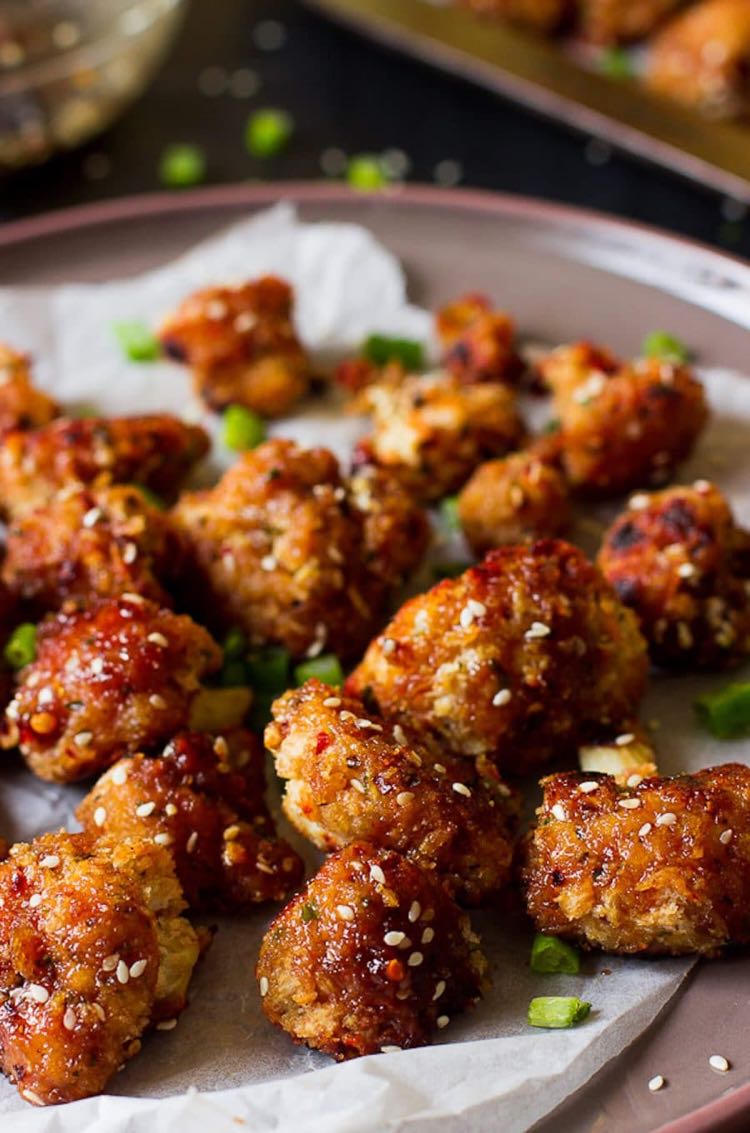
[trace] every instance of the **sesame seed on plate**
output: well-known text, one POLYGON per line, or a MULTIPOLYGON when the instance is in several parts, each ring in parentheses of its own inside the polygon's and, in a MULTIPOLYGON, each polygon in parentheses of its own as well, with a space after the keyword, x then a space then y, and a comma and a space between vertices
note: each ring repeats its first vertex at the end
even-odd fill
POLYGON ((422 953, 417 950, 409 955, 407 962, 408 967, 417 967, 422 964, 424 957, 422 953))
POLYGON ((459 782, 454 782, 452 785, 452 790, 456 793, 461 795, 465 797, 470 797, 472 792, 470 788, 464 784, 459 782))
POLYGON ((410 923, 414 923, 419 919, 422 910, 421 905, 418 901, 414 900, 411 904, 408 913, 408 919, 410 923))
POLYGON ((434 1002, 441 997, 444 992, 446 988, 446 983, 444 980, 440 980, 436 985, 435 990, 432 998, 434 1002))
POLYGON ((578 785, 579 789, 582 793, 586 794, 590 793, 595 790, 599 787, 599 783, 596 781, 586 781, 578 785))
POLYGON ((261 976, 259 983, 259 988, 261 997, 265 997, 267 995, 269 988, 269 982, 267 977, 261 976))
POLYGON ((149 817, 154 812, 156 805, 154 801, 149 801, 138 806, 135 811, 136 816, 140 818, 149 817))
POLYGON ((723 1055, 714 1054, 709 1057, 709 1066, 714 1070, 720 1073, 725 1073, 729 1071, 730 1067, 729 1061, 723 1055))
POLYGON ((665 812, 656 817, 656 826, 671 826, 676 824, 677 820, 677 816, 672 812, 665 812))
POLYGON ((448 1025, 450 1021, 449 1016, 445 1015, 442 1015, 437 1018, 436 1023, 438 1028, 443 1029, 448 1025))
POLYGON ((403 1049, 400 1046, 392 1044, 384 1045, 380 1047, 381 1053, 394 1053, 399 1052, 403 1049))
POLYGON ((405 933, 401 931, 388 931, 384 937, 384 943, 387 945, 396 947, 401 944, 405 937, 405 933))
POLYGON ((554 817, 560 821, 565 821, 567 816, 564 807, 559 803, 555 803, 551 808, 551 813, 554 817))
POLYGON ((534 621, 531 626, 524 635, 526 640, 531 640, 544 638, 550 635, 552 629, 547 625, 538 621, 534 621))
POLYGON ((107 813, 104 807, 100 806, 95 809, 93 817, 94 822, 97 827, 103 826, 106 820, 107 813))
POLYGON ((372 880, 379 884, 385 884, 386 879, 382 868, 373 862, 370 866, 369 874, 372 880))
POLYGON ((733 829, 726 829, 721 833, 719 837, 719 841, 724 845, 728 845, 731 841, 733 836, 733 829))
POLYGON ((649 1080, 648 1085, 649 1091, 656 1092, 662 1089, 666 1085, 666 1081, 662 1075, 656 1075, 649 1080))
POLYGON ((336 906, 336 911, 339 918, 345 921, 350 921, 354 920, 355 914, 354 910, 350 905, 342 904, 336 906))
POLYGON ((492 702, 493 706, 502 706, 506 705, 510 702, 512 695, 510 689, 505 688, 498 691, 494 696, 492 702))

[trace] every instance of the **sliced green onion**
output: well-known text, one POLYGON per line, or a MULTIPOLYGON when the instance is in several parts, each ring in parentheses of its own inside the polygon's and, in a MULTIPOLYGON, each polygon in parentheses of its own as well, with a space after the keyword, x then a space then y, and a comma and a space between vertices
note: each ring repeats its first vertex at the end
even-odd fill
POLYGON ((701 723, 715 737, 721 739, 731 739, 742 735, 750 729, 750 683, 734 683, 716 693, 706 694, 700 697, 695 703, 695 709, 701 723))
POLYGON ((241 659, 226 659, 219 674, 219 683, 222 688, 231 688, 246 687, 248 683, 248 679, 245 664, 241 659))
POLYGON ((446 529, 452 532, 460 532, 462 528, 460 519, 458 497, 456 496, 450 496, 442 499, 439 506, 440 517, 446 529))
POLYGON ((582 1021, 590 1014, 591 1004, 583 1001, 576 997, 554 997, 537 997, 531 1000, 528 1011, 528 1021, 531 1026, 545 1028, 566 1028, 574 1026, 582 1021))
POLYGON ((566 942, 556 937, 537 933, 533 942, 531 951, 530 966, 533 971, 540 973, 554 973, 577 974, 580 969, 580 959, 577 950, 566 942))
POLYGON ((150 328, 145 322, 136 320, 122 321, 113 323, 113 330, 122 351, 129 360, 135 362, 148 362, 156 360, 160 353, 160 345, 150 328))
POLYGON ((375 365, 382 366, 392 361, 400 362, 408 372, 416 372, 424 368, 424 350, 422 344, 413 340, 398 338, 394 338, 378 334, 373 334, 367 338, 361 349, 362 356, 375 365))
POLYGON ((161 511, 167 510, 167 506, 164 499, 147 486, 139 483, 133 482, 130 486, 140 492, 147 504, 161 511))
POLYGON ((159 180, 165 187, 176 188, 189 187, 200 183, 205 179, 206 169, 206 160, 204 152, 199 146, 190 144, 174 144, 167 147, 162 153, 159 164, 159 180))
POLYGON ((311 903, 306 903, 302 905, 301 914, 301 919, 306 923, 319 918, 319 913, 317 907, 311 903))
POLYGON ((76 410, 75 415, 78 419, 96 418, 101 415, 95 406, 87 405, 82 405, 76 410))
POLYGON ((258 691, 269 693, 274 696, 286 690, 289 685, 290 656, 287 650, 279 646, 270 646, 247 655, 245 665, 248 682, 251 687, 258 691))
POLYGON ((271 712, 271 707, 279 692, 255 691, 253 703, 250 716, 250 728, 254 731, 258 732, 262 734, 272 717, 271 712))
POLYGON ((290 140, 294 131, 294 121, 289 113, 281 109, 268 108, 255 111, 248 119, 245 129, 245 140, 246 148, 253 157, 262 158, 270 158, 281 152, 290 140))
POLYGON ((684 343, 669 333, 662 331, 653 331, 644 338, 642 350, 644 356, 650 358, 658 358, 677 363, 687 363, 690 358, 690 352, 684 343))
POLYGON ((34 661, 36 657, 36 647, 37 629, 34 623, 23 623, 16 627, 5 645, 4 654, 6 660, 13 669, 20 669, 34 661))
POLYGON ((325 683, 335 687, 340 687, 344 680, 344 674, 338 657, 333 654, 324 654, 313 659, 308 660, 297 665, 294 670, 294 678, 296 685, 303 685, 308 679, 316 678, 325 683))
POLYGON ((614 46, 603 50, 599 58, 599 68, 601 73, 612 79, 619 80, 626 80, 634 77, 633 61, 627 51, 620 47, 614 46))
POLYGON ((225 658, 234 660, 242 658, 247 648, 247 643, 245 635, 239 627, 234 627, 226 634, 223 644, 223 650, 225 658))
POLYGON ((358 191, 368 192, 380 190, 389 184, 389 177, 380 158, 374 155, 364 154, 352 157, 348 164, 346 178, 350 187, 358 191))
POLYGON ((259 415, 242 405, 238 404, 231 404, 225 411, 223 417, 223 441, 226 446, 235 451, 246 451, 254 449, 266 439, 266 428, 265 423, 259 415))

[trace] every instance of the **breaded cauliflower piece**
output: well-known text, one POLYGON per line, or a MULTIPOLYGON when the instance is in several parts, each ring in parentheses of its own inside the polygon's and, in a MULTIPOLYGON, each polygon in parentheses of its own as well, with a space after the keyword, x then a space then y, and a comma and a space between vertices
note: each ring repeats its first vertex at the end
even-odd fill
POLYGON ((268 418, 283 415, 307 393, 311 376, 310 360, 297 335, 293 323, 294 294, 290 284, 272 275, 231 287, 211 287, 192 294, 162 324, 159 335, 166 356, 191 367, 197 393, 212 410, 221 410, 236 402, 268 418))
POLYGON ((421 565, 431 540, 431 531, 427 514, 404 488, 397 477, 386 470, 367 465, 345 480, 348 502, 361 514, 363 523, 364 559, 371 573, 381 580, 389 595, 404 583, 421 565))
POLYGON ((494 310, 487 296, 471 293, 440 309, 436 316, 436 330, 442 349, 442 365, 450 373, 466 383, 488 381, 515 385, 520 377, 523 366, 515 347, 516 326, 513 320, 506 312, 494 310))
POLYGON ((700 110, 712 118, 746 118, 750 112, 750 94, 747 81, 747 71, 750 64, 750 0, 702 0, 678 15, 654 38, 648 58, 645 79, 646 85, 654 92, 700 110))
POLYGON ((537 364, 541 377, 553 392, 555 409, 561 428, 557 439, 563 469, 573 489, 588 496, 608 497, 641 487, 666 483, 680 463, 688 457, 707 420, 708 412, 703 387, 688 367, 656 358, 645 358, 629 364, 618 363, 608 352, 584 343, 558 348, 537 364))
POLYGON ((716 668, 737 662, 750 653, 750 534, 736 525, 726 499, 716 487, 704 480, 689 486, 676 487, 652 494, 640 493, 630 499, 628 508, 606 532, 598 561, 603 572, 624 603, 635 610, 654 662, 662 667, 679 669, 716 668))
POLYGON ((414 497, 425 502, 434 501, 459 489, 475 468, 485 460, 502 455, 519 446, 524 436, 524 427, 517 411, 513 392, 498 382, 465 384, 456 377, 444 373, 421 376, 407 376, 397 385, 383 381, 368 387, 361 393, 373 418, 373 433, 358 445, 355 455, 356 465, 374 464, 395 474, 414 497))
POLYGON ((300 688, 289 691, 273 704, 273 721, 265 731, 265 744, 275 757, 277 774, 287 782, 283 803, 284 812, 295 827, 321 849, 330 851, 362 839, 381 848, 393 849, 440 877, 459 902, 475 906, 493 900, 509 881, 512 859, 516 808, 508 803, 512 793, 498 780, 480 780, 465 761, 447 758, 442 764, 428 750, 409 741, 400 725, 392 726, 367 712, 361 700, 340 696, 336 690, 313 679, 300 688))
POLYGON ((571 523, 571 511, 567 486, 562 475, 555 467, 539 458, 533 450, 515 454, 480 465, 460 493, 458 499, 458 514, 465 537, 476 555, 480 556, 494 547, 521 542, 525 539, 563 534, 571 523))
POLYGON ((6 343, 0 342, 0 436, 15 430, 26 430, 49 424, 60 412, 56 402, 45 393, 34 386, 32 381, 29 357, 16 351, 6 343))
POLYGON ((579 0, 579 17, 582 33, 588 39, 596 43, 611 44, 642 39, 648 36, 673 12, 682 4, 684 0, 579 0))
POLYGON ((158 493, 170 495, 180 485, 189 471, 208 451, 209 439, 204 430, 165 414, 140 417, 61 419, 37 430, 12 432, 0 440, 0 497, 3 511, 14 519, 51 502, 61 489, 68 489, 73 485, 141 484, 158 493))
POLYGON ((293 1040, 341 1060, 368 1054, 425 1045, 436 1027, 441 1030, 454 1016, 479 1000, 487 964, 467 917, 458 909, 435 876, 395 853, 358 842, 329 857, 307 887, 272 921, 262 943, 256 971, 264 1011, 269 1020, 286 1031, 293 1040))
POLYGON ((179 616, 136 595, 97 601, 87 608, 48 616, 39 626, 36 659, 21 671, 17 691, 5 714, 9 728, 31 770, 45 780, 71 782, 104 770, 123 754, 155 746, 187 726, 191 705, 205 677, 220 667, 223 654, 210 635, 187 616, 179 616))
POLYGON ((254 735, 245 730, 216 737, 183 732, 170 741, 159 756, 149 757, 141 753, 121 759, 102 776, 75 812, 84 830, 97 838, 143 837, 169 847, 188 904, 193 910, 240 911, 262 902, 286 900, 298 887, 305 872, 300 858, 285 841, 278 839, 265 800, 264 754, 254 735))
POLYGON ((537 824, 528 841, 523 872, 528 910, 539 931, 560 935, 589 947, 617 953, 690 954, 717 955, 729 943, 750 943, 750 767, 728 764, 673 778, 646 778, 631 788, 619 787, 612 777, 571 771, 544 779, 544 799, 537 824))
POLYGON ((171 601, 160 580, 176 572, 177 540, 167 516, 148 502, 140 489, 132 486, 114 486, 100 489, 78 488, 61 492, 52 502, 16 519, 9 525, 2 578, 13 594, 25 602, 38 614, 59 608, 68 599, 86 603, 95 597, 108 597, 127 592, 140 594, 164 605, 170 605, 171 601))
POLYGON ((291 441, 275 439, 244 455, 211 491, 183 494, 172 515, 184 542, 186 557, 192 568, 186 602, 199 605, 198 614, 210 625, 224 629, 240 625, 252 644, 276 643, 284 646, 296 657, 313 656, 325 649, 347 658, 357 656, 383 619, 382 607, 389 589, 422 554, 427 538, 426 520, 418 509, 381 478, 371 480, 366 493, 367 511, 356 504, 362 487, 349 490, 333 454, 322 448, 304 450, 291 441), (409 547, 397 544, 408 536, 409 547))
POLYGON ((98 843, 84 834, 57 833, 14 846, 0 868, 0 1066, 26 1100, 38 1106, 66 1102, 100 1093, 120 1066, 139 1051, 141 1035, 149 1025, 172 1018, 185 1007, 187 988, 201 949, 195 930, 179 915, 185 906, 168 852, 148 841, 98 843))
POLYGON ((413 737, 427 746, 445 747, 457 755, 494 760, 501 770, 519 773, 574 750, 589 737, 617 728, 634 717, 647 677, 646 647, 632 613, 623 606, 598 571, 578 549, 561 541, 546 540, 494 550, 478 565, 407 602, 371 646, 347 682, 346 691, 392 721, 401 723, 413 737))
POLYGON ((465 5, 481 15, 492 17, 501 17, 543 33, 553 33, 568 19, 572 7, 571 0, 459 0, 465 5))

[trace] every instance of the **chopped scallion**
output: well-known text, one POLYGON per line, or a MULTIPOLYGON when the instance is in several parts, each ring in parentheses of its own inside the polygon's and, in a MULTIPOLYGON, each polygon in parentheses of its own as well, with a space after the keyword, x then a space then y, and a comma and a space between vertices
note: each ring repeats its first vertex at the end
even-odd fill
POLYGON ((235 451, 246 451, 254 449, 264 441, 266 436, 266 428, 265 423, 259 415, 242 405, 238 404, 232 404, 225 411, 223 417, 223 441, 226 446, 235 451))
POLYGON ((667 362, 682 363, 688 362, 690 358, 690 352, 683 342, 665 331, 653 331, 644 338, 642 350, 644 357, 662 359, 667 362))
POLYGON ((339 687, 343 684, 344 676, 340 662, 337 656, 333 654, 324 654, 296 665, 294 672, 295 683, 300 686, 310 679, 315 678, 334 687, 339 687))
POLYGON ((289 141, 294 131, 294 123, 290 114, 283 110, 271 108, 257 110, 249 117, 245 129, 245 147, 254 158, 270 158, 281 152, 289 141))
POLYGON ((451 532, 461 532, 461 524, 459 512, 458 496, 450 496, 442 499, 439 506, 440 517, 446 529, 451 532))
POLYGON ((382 366, 392 361, 400 362, 407 371, 416 372, 424 368, 424 350, 422 344, 413 340, 389 337, 381 334, 373 334, 367 338, 361 349, 361 355, 376 366, 382 366))
POLYGON ((34 661, 36 657, 36 645, 37 629, 34 623, 23 623, 16 627, 5 645, 4 654, 6 660, 13 669, 20 669, 34 661))
POLYGON ((275 696, 286 690, 289 685, 290 656, 287 650, 279 646, 270 646, 247 655, 245 664, 249 685, 256 690, 269 693, 275 696))
POLYGON ((204 152, 199 146, 190 144, 175 144, 167 147, 162 153, 159 164, 159 179, 162 185, 171 188, 184 188, 199 184, 205 179, 206 169, 206 160, 204 152))
POLYGON ((533 942, 531 951, 530 964, 532 970, 539 973, 555 973, 576 974, 580 969, 580 959, 577 950, 566 942, 556 937, 537 933, 533 942))
POLYGON ((113 325, 113 330, 120 347, 128 360, 135 362, 148 362, 156 360, 159 356, 160 350, 159 342, 149 327, 145 322, 137 320, 117 321, 113 325))
POLYGON ((717 692, 701 696, 695 703, 695 709, 699 719, 706 729, 715 737, 721 739, 731 739, 742 735, 750 729, 750 683, 734 683, 717 692))
POLYGON ((389 177, 380 158, 374 155, 363 154, 351 157, 347 169, 347 181, 350 187, 358 191, 368 192, 382 189, 389 184, 389 177))
POLYGON ((531 1026, 543 1028, 566 1028, 574 1026, 582 1021, 590 1014, 591 1004, 583 1001, 576 997, 554 997, 538 997, 531 1000, 528 1011, 528 1021, 531 1026))
POLYGON ((634 77, 633 61, 627 51, 620 47, 614 46, 603 50, 599 58, 599 70, 609 78, 622 81, 634 77))

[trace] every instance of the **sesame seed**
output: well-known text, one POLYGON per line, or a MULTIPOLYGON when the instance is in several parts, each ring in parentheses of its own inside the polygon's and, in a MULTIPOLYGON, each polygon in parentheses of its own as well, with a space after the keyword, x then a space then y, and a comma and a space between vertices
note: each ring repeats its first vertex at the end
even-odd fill
POLYGON ((339 918, 345 921, 351 921, 354 919, 355 915, 354 909, 349 905, 342 904, 336 906, 336 911, 339 918))
POLYGON ((404 806, 411 802, 414 798, 414 793, 410 791, 402 791, 397 794, 396 801, 399 806, 404 806))
POLYGON ((269 988, 269 982, 267 977, 261 976, 259 983, 259 988, 261 997, 265 997, 267 995, 269 988))
POLYGON ((34 893, 29 899, 28 904, 30 908, 35 908, 39 906, 42 901, 42 896, 38 893, 34 893))
POLYGON ((469 787, 462 783, 458 782, 455 782, 451 785, 454 792, 461 795, 465 797, 470 797, 472 792, 469 787))
POLYGON ((116 972, 116 978, 120 984, 125 985, 129 982, 130 976, 129 968, 125 961, 121 960, 117 963, 116 972))
POLYGON ((90 745, 93 739, 93 733, 90 731, 82 731, 74 735, 74 741, 77 747, 86 747, 90 745))
POLYGON ((82 521, 83 527, 90 528, 96 525, 102 515, 101 507, 93 507, 84 514, 82 521))
POLYGON ((662 1075, 657 1075, 649 1080, 648 1085, 649 1091, 656 1092, 662 1089, 666 1085, 666 1081, 662 1075))
POLYGON ((153 840, 156 845, 163 846, 167 846, 171 844, 172 838, 170 834, 165 832, 161 832, 154 836, 153 840))
POLYGON ((217 736, 214 742, 213 747, 214 753, 221 759, 225 759, 229 754, 229 747, 226 740, 223 736, 217 736))
POLYGON ((646 494, 636 494, 629 499, 629 508, 633 510, 642 510, 648 507, 650 503, 650 497, 646 494))
POLYGON ((614 741, 616 746, 626 746, 632 743, 635 739, 635 735, 631 732, 627 733, 624 733, 618 736, 614 741))
POLYGON ((154 801, 149 801, 138 806, 135 812, 136 816, 140 818, 149 817, 155 809, 156 805, 154 801))
POLYGON ((494 696, 492 700, 493 706, 502 706, 506 705, 510 702, 512 695, 510 689, 505 688, 498 691, 494 696))
POLYGON ((122 785, 126 782, 127 776, 127 769, 125 764, 122 763, 115 766, 111 773, 112 782, 118 785, 122 785))
POLYGON ((437 984, 434 991, 432 999, 435 1001, 440 998, 443 994, 446 988, 446 982, 443 980, 439 980, 437 984))
POLYGON ((46 1104, 38 1094, 30 1089, 26 1088, 20 1091, 22 1097, 33 1105, 41 1107, 46 1104))
POLYGON ((701 493, 704 493, 711 490, 712 486, 710 482, 704 479, 699 479, 694 482, 693 486, 695 490, 701 493))
POLYGON ((220 300, 213 300, 205 305, 205 313, 207 318, 218 321, 224 319, 228 313, 228 308, 226 304, 220 300))
POLYGON ((401 931, 388 931, 384 937, 384 944, 395 947, 401 944, 405 937, 405 933, 401 931))
POLYGON ((91 666, 91 670, 94 675, 100 675, 104 671, 105 663, 102 657, 97 657, 92 660, 91 666))
POLYGON ((435 933, 433 928, 429 927, 426 927, 423 932, 421 939, 421 943, 426 944, 431 943, 434 938, 435 933))
POLYGON ((176 1018, 173 1018, 156 1023, 156 1030, 164 1032, 170 1031, 176 1028, 178 1022, 176 1018))
POLYGON ((710 1056, 709 1060, 709 1066, 714 1070, 720 1073, 726 1073, 730 1068, 730 1063, 724 1056, 715 1054, 710 1056))
POLYGON ((591 793, 599 787, 599 783, 596 781, 585 781, 579 785, 579 791, 585 794, 591 793))
POLYGON ((165 635, 159 632, 152 632, 147 637, 147 641, 165 648, 168 646, 168 640, 165 635))
POLYGON ((392 1044, 387 1045, 383 1045, 380 1049, 382 1053, 394 1053, 399 1052, 403 1049, 400 1046, 392 1044))
POLYGON ((652 828, 652 824, 649 822, 647 822, 639 829, 638 834, 639 837, 645 837, 651 832, 652 828))
POLYGON ((143 596, 134 592, 124 592, 121 596, 121 600, 129 602, 138 605, 142 605, 146 602, 143 596))
POLYGON ((719 841, 724 845, 728 845, 731 841, 733 836, 733 829, 726 829, 721 833, 719 837, 719 841))
POLYGON ((157 693, 149 695, 149 702, 154 708, 163 709, 167 707, 167 703, 163 696, 157 693))
POLYGON ((360 780, 356 778, 352 778, 349 782, 351 787, 352 787, 361 794, 366 794, 366 789, 364 785, 360 780))
POLYGON ((552 806, 551 810, 551 814, 557 819, 561 821, 565 821, 567 816, 564 808, 561 803, 557 803, 552 806))
POLYGON ((332 697, 327 697, 323 702, 323 706, 331 708, 336 708, 341 706, 342 700, 338 697, 334 696, 332 697))
POLYGON ((55 854, 47 855, 41 859, 40 863, 41 867, 53 869, 60 865, 60 857, 55 854))
POLYGON ((643 777, 635 772, 627 778, 626 783, 627 787, 632 788, 636 787, 643 781, 643 777))
POLYGON ((168 803, 165 807, 165 814, 170 817, 174 816, 178 813, 178 809, 176 805, 172 803, 168 803))
POLYGON ((124 546, 122 557, 123 561, 126 565, 130 565, 135 562, 138 556, 138 545, 131 541, 124 546))
POLYGON ((434 769, 437 773, 442 774, 446 773, 446 766, 440 763, 434 763, 434 769))
POLYGON ((467 605, 475 617, 482 617, 487 611, 486 606, 481 602, 473 598, 468 600, 467 605))
POLYGON ((402 746, 406 746, 408 743, 407 737, 401 725, 397 724, 393 727, 393 736, 397 743, 402 746))
POLYGON ((117 967, 119 962, 119 953, 108 955, 102 962, 102 970, 106 972, 114 971, 117 967))
POLYGON ((382 869, 379 865, 373 863, 370 866, 370 878, 377 883, 381 884, 385 884, 386 880, 385 875, 382 869))
POLYGON ((359 718, 354 721, 357 727, 363 730, 371 730, 379 732, 382 732, 382 726, 366 718, 359 718))
POLYGON ((436 1023, 438 1028, 443 1029, 448 1025, 450 1021, 449 1016, 445 1015, 442 1015, 437 1018, 436 1023))
POLYGON ((696 568, 692 563, 684 562, 678 568, 677 573, 680 578, 690 578, 696 574, 696 568))
POLYGON ((197 831, 193 831, 187 840, 186 845, 186 853, 192 853, 195 849, 198 839, 198 835, 197 831))
POLYGON ((421 965, 424 958, 422 952, 416 951, 409 955, 407 962, 409 967, 417 967, 421 965))
POLYGON ((43 1004, 47 1002, 49 998, 49 993, 47 989, 41 985, 33 983, 28 985, 27 992, 27 996, 35 1002, 41 1004, 43 1004))
POLYGON ((382 650, 383 654, 387 656, 392 654, 396 648, 396 640, 389 638, 384 638, 382 641, 382 650))
POLYGON ((551 634, 551 628, 547 625, 538 621, 534 621, 524 635, 526 640, 531 640, 544 638, 551 634))
POLYGON ((656 826, 673 826, 677 821, 677 816, 671 812, 666 812, 659 815, 656 819, 656 826))
POLYGON ((459 618, 459 623, 461 628, 468 629, 473 623, 475 619, 475 616, 469 605, 468 605, 462 609, 459 618))
POLYGON ((422 910, 421 905, 418 901, 414 900, 411 904, 408 913, 408 919, 410 923, 415 923, 419 918, 422 910))
POLYGON ((275 570, 278 565, 277 559, 271 554, 267 554, 261 558, 260 565, 263 570, 269 572, 275 570))
POLYGON ((102 827, 106 821, 107 813, 105 807, 100 806, 95 809, 93 816, 94 823, 98 827, 102 827))
POLYGON ((63 1025, 66 1030, 73 1031, 77 1024, 77 1015, 72 1007, 68 1007, 65 1012, 63 1018, 63 1025))
POLYGON ((145 959, 141 959, 131 964, 129 971, 130 978, 136 979, 140 977, 144 972, 147 966, 148 961, 145 959))
POLYGON ((256 315, 249 311, 246 311, 237 316, 234 321, 234 328, 240 333, 245 333, 256 326, 258 320, 256 315))
POLYGON ((628 798, 619 800, 618 805, 620 807, 627 810, 636 809, 641 806, 641 800, 636 798, 628 798))

